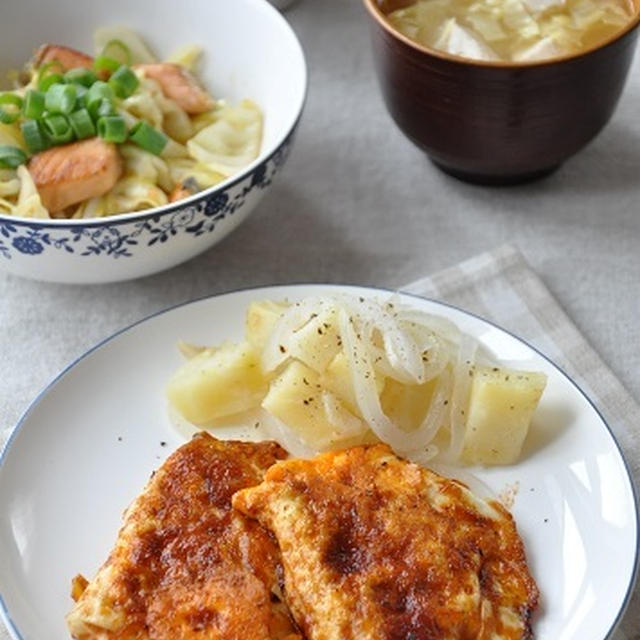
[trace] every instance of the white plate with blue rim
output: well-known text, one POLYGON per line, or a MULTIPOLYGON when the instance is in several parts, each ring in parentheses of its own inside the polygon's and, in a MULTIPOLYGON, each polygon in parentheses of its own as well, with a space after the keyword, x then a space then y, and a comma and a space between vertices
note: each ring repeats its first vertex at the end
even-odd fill
MULTIPOLYGON (((238 291, 185 304, 143 320, 100 343, 59 375, 37 398, 22 417, 0 460, 0 614, 13 637, 22 640, 68 640, 64 617, 72 604, 69 594, 71 578, 78 573, 91 577, 106 557, 119 529, 122 512, 169 453, 183 443, 186 435, 169 420, 164 392, 166 382, 181 360, 175 344, 181 339, 206 345, 243 336, 245 307, 254 299, 294 299, 338 289, 363 296, 389 297, 390 291, 329 285, 290 285, 238 291)), ((501 328, 452 306, 403 294, 402 302, 449 318, 480 341, 489 352, 509 366, 543 371, 549 378, 520 461, 512 466, 470 470, 497 495, 506 488, 517 489, 512 511, 525 545, 529 564, 541 591, 541 603, 533 623, 537 640, 603 640, 610 637, 621 618, 633 588, 637 562, 638 520, 633 484, 619 448, 601 415, 576 385, 545 356, 501 328)), ((233 436, 250 438, 252 429, 240 430, 233 436)))

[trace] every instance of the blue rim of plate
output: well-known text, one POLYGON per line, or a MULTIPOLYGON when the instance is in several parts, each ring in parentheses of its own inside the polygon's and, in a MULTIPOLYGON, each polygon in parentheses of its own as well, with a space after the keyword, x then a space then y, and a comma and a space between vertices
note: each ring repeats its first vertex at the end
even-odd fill
MULTIPOLYGON (((261 285, 256 287, 249 286, 200 297, 180 303, 153 313, 117 331, 97 343, 69 364, 42 389, 20 417, 0 454, 0 470, 16 436, 32 412, 53 387, 73 368, 80 362, 96 351, 131 329, 152 319, 188 305, 232 294, 282 287, 351 287, 391 294, 398 293, 409 298, 427 301, 456 311, 481 321, 503 332, 525 345, 556 369, 575 389, 587 402, 597 415, 609 434, 613 443, 621 458, 633 499, 635 511, 635 544, 636 550, 633 569, 625 595, 615 618, 609 630, 602 640, 609 640, 623 618, 633 593, 634 588, 640 572, 640 540, 639 536, 640 524, 639 495, 627 461, 613 432, 602 414, 591 399, 567 373, 537 348, 514 333, 479 315, 452 304, 432 298, 404 292, 399 289, 352 284, 298 282, 294 283, 261 285)), ((0 593, 0 620, 4 622, 10 634, 17 640, 25 640, 12 620, 1 592, 0 593)))

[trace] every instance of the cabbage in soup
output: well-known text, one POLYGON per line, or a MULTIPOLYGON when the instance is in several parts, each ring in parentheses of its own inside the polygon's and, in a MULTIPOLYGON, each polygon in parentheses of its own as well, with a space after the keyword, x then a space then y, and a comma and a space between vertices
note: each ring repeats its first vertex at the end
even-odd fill
POLYGON ((402 33, 419 44, 452 54, 479 60, 526 61, 545 59, 579 52, 603 42, 628 23, 634 12, 632 0, 419 0, 409 6, 392 12, 388 16, 389 22, 402 33))

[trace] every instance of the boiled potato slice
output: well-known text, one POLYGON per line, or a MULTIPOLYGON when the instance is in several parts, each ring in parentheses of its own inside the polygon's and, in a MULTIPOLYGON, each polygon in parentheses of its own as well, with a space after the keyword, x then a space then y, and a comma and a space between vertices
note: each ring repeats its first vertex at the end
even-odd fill
MULTIPOLYGON (((319 379, 322 386, 336 395, 345 405, 350 412, 360 417, 360 415, 353 386, 353 379, 348 359, 342 350, 340 351, 329 364, 319 379)), ((385 385, 385 378, 377 374, 375 379, 378 393, 382 392, 385 385)))
POLYGON ((289 355, 318 372, 323 372, 327 366, 341 349, 341 341, 339 335, 337 313, 333 307, 315 315, 304 325, 293 334, 289 343, 289 355))
POLYGON ((319 450, 328 448, 365 432, 367 427, 359 419, 349 412, 337 396, 323 389, 320 383, 318 374, 309 367, 293 360, 273 382, 262 404, 263 408, 293 430, 309 446, 319 450))
POLYGON ((268 379, 263 375, 259 362, 259 355, 256 349, 246 341, 238 344, 225 343, 216 349, 207 349, 184 363, 175 373, 169 383, 167 391, 169 400, 183 417, 195 424, 203 424, 219 418, 235 414, 259 406, 268 389, 268 379))
POLYGON ((258 349, 263 348, 276 323, 282 314, 290 305, 284 302, 280 303, 266 300, 260 301, 252 302, 247 310, 246 321, 246 338, 252 345, 258 349))
POLYGON ((406 431, 412 431, 418 428, 427 414, 438 379, 437 377, 421 385, 410 385, 401 383, 391 378, 387 378, 380 398, 383 411, 397 426, 406 431))
POLYGON ((473 373, 462 458, 469 463, 494 464, 512 464, 518 459, 534 413, 546 384, 546 375, 536 372, 518 371, 500 368, 477 367, 473 373))

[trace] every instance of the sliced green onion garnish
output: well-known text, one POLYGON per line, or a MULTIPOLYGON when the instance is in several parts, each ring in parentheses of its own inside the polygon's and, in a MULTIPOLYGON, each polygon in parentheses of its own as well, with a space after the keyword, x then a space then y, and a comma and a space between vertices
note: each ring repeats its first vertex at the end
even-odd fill
POLYGON ((78 84, 74 85, 76 92, 76 108, 82 108, 84 105, 84 98, 88 92, 88 90, 85 86, 78 84))
POLYGON ((106 116, 100 118, 97 123, 97 127, 98 135, 107 142, 120 143, 124 142, 127 138, 127 128, 124 119, 120 116, 106 116))
POLYGON ((95 136, 96 130, 92 119, 87 109, 79 109, 69 115, 69 121, 77 139, 83 139, 95 136))
POLYGON ((62 84, 64 81, 64 76, 59 73, 51 73, 42 79, 38 84, 38 89, 43 92, 46 92, 52 85, 57 84, 62 84))
POLYGON ((0 167, 13 169, 18 167, 21 165, 26 163, 27 157, 23 151, 17 147, 6 145, 0 145, 0 167))
POLYGON ((63 114, 54 114, 44 118, 42 121, 42 125, 45 133, 50 140, 55 144, 62 144, 71 141, 75 135, 68 120, 63 114))
POLYGON ((91 87, 85 97, 85 105, 91 110, 92 105, 100 103, 104 98, 110 101, 114 99, 113 91, 107 83, 102 81, 96 81, 91 87))
POLYGON ((111 101, 107 99, 103 99, 98 102, 93 103, 87 108, 94 121, 98 120, 102 117, 112 116, 117 115, 116 109, 111 101))
POLYGON ((139 85, 139 81, 136 75, 129 67, 122 65, 115 71, 108 81, 109 86, 112 88, 116 96, 123 99, 128 97, 133 94, 139 85))
POLYGON ((48 142, 41 129, 39 123, 35 120, 25 120, 20 126, 22 134, 29 152, 33 154, 37 153, 49 147, 48 142))
POLYGON ((167 136, 144 121, 140 121, 130 130, 130 139, 143 149, 159 156, 168 142, 167 136))
POLYGON ((93 67, 96 72, 108 71, 106 72, 112 73, 118 69, 122 65, 119 61, 109 57, 105 56, 99 56, 95 59, 93 67))
POLYGON ((61 62, 57 60, 53 60, 44 64, 38 68, 37 82, 39 83, 44 78, 51 73, 64 73, 65 69, 61 62), (57 69, 57 71, 50 71, 53 69, 57 69))
POLYGON ((14 122, 19 118, 23 103, 22 98, 12 93, 9 92, 0 94, 0 122, 6 124, 10 124, 14 122))
POLYGON ((37 85, 40 90, 44 91, 55 82, 63 82, 64 67, 59 61, 53 60, 41 66, 38 70, 37 81, 37 85), (55 79, 53 80, 49 80, 52 75, 55 79), (52 71, 56 69, 58 71, 52 71))
POLYGON ((25 94, 23 106, 23 113, 26 118, 32 118, 36 119, 41 117, 45 108, 45 94, 39 91, 30 88, 25 94))
POLYGON ((69 114, 74 108, 76 104, 76 91, 74 85, 60 84, 53 84, 47 91, 45 95, 45 109, 51 113, 56 113, 69 114))
POLYGON ((91 70, 83 68, 73 68, 66 72, 64 75, 65 82, 69 84, 77 84, 89 88, 97 81, 97 76, 91 70))
POLYGON ((113 59, 124 65, 130 66, 132 63, 132 55, 130 49, 122 40, 116 39, 112 39, 106 43, 100 55, 106 57, 113 59))

